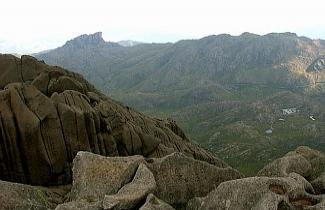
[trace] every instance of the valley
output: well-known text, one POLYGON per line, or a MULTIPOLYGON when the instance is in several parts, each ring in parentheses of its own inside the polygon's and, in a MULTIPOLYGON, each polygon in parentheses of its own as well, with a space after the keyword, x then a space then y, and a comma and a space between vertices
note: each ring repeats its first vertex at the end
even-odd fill
POLYGON ((272 33, 263 36, 247 33, 237 36, 224 35, 210 36, 197 40, 184 40, 176 43, 156 44, 141 44, 131 47, 123 47, 117 43, 105 42, 100 33, 91 35, 83 35, 69 41, 61 47, 42 53, 35 54, 36 57, 52 65, 59 65, 82 74, 98 88, 115 99, 154 117, 175 119, 188 135, 192 139, 248 176, 254 174, 266 163, 300 145, 305 145, 318 149, 325 150, 325 112, 323 104, 325 100, 325 68, 324 61, 325 45, 323 40, 314 40, 291 33, 272 33), (300 112, 287 116, 282 116, 282 109, 295 107, 300 112), (273 130, 271 134, 265 133, 269 129, 273 130), (311 120, 309 116, 314 116, 316 120, 311 120), (278 121, 284 117, 284 121, 278 121))

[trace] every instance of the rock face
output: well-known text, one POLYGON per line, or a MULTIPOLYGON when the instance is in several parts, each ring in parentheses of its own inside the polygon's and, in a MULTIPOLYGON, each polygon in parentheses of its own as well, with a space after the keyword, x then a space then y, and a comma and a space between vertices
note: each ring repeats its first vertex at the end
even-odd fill
POLYGON ((317 72, 324 71, 325 69, 325 55, 323 55, 319 57, 314 61, 312 63, 307 69, 307 72, 317 72))
POLYGON ((93 34, 84 34, 77 37, 71 40, 67 41, 65 45, 63 46, 65 47, 74 49, 87 48, 91 47, 92 48, 96 48, 101 46, 112 47, 121 47, 118 43, 106 42, 105 41, 102 36, 102 32, 97 32, 93 34))
POLYGON ((4 180, 37 185, 55 185, 71 183, 72 179, 71 169, 73 160, 78 151, 88 151, 105 156, 117 156, 140 155, 147 157, 161 157, 176 152, 181 152, 190 157, 224 167, 227 165, 190 141, 172 120, 162 120, 150 118, 105 96, 99 92, 79 75, 57 67, 52 67, 29 56, 22 56, 20 60, 13 55, 0 55, 0 179, 4 180))

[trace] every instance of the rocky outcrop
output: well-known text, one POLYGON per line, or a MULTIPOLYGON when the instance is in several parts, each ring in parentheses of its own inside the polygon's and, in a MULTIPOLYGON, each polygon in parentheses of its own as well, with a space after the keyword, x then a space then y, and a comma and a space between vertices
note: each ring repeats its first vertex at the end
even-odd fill
POLYGON ((285 156, 274 161, 266 166, 258 173, 258 177, 253 177, 242 179, 233 180, 221 183, 217 188, 209 193, 206 197, 200 198, 195 198, 188 202, 187 209, 192 210, 223 209, 232 210, 240 209, 243 210, 303 210, 307 209, 320 210, 325 208, 325 198, 323 189, 324 177, 321 172, 324 171, 325 163, 324 154, 318 151, 305 147, 299 147, 294 151, 289 153, 285 156))
MULTIPOLYGON (((102 34, 102 32, 97 32, 93 34, 84 34, 77 37, 66 42, 65 45, 60 48, 54 49, 54 51, 58 49, 65 49, 67 48, 72 50, 75 49, 95 48, 102 48, 109 47, 107 48, 114 47, 120 47, 122 46, 118 43, 111 42, 107 42, 103 39, 102 34)), ((37 56, 44 53, 43 52, 41 52, 37 54, 35 55, 37 56)))
POLYGON ((90 45, 104 44, 105 42, 105 41, 102 37, 102 32, 96 32, 98 33, 90 34, 91 35, 84 34, 77 37, 67 42, 67 45, 72 44, 78 44, 79 47, 90 45))
POLYGON ((147 167, 147 166, 141 163, 138 168, 136 173, 132 181, 124 186, 114 195, 106 195, 103 201, 103 205, 104 209, 133 209, 137 207, 140 202, 146 198, 148 194, 153 192, 156 188, 156 184, 154 176, 151 171, 147 167))
POLYGON ((103 156, 97 155, 87 152, 79 152, 74 160, 73 175, 73 185, 70 196, 70 199, 75 200, 85 199, 89 201, 103 199, 105 195, 116 194, 123 186, 131 181, 139 166, 140 162, 145 162, 144 158, 140 156, 120 157, 115 157, 107 158, 103 156))
POLYGON ((206 197, 201 200, 201 204, 197 208, 193 208, 193 202, 189 203, 188 209, 195 209, 206 210, 210 209, 245 210, 272 210, 291 209, 289 210, 299 209, 303 207, 316 205, 319 201, 317 197, 308 194, 305 190, 304 185, 297 182, 292 178, 278 178, 256 177, 242 179, 229 181, 221 184, 206 197))
POLYGON ((174 153, 165 157, 157 159, 149 159, 149 168, 153 171, 157 184, 156 195, 163 200, 176 207, 186 206, 186 204, 192 197, 200 197, 205 195, 215 188, 221 183, 225 181, 241 178, 240 173, 230 167, 226 168, 222 168, 184 156, 180 153, 174 153))
MULTIPOLYGON (((26 209, 85 210, 131 210, 135 209, 146 210, 170 210, 174 209, 203 210, 213 209, 242 210, 323 210, 325 206, 325 197, 323 191, 314 190, 314 186, 322 186, 325 178, 321 175, 310 184, 302 175, 293 172, 282 177, 277 176, 271 177, 251 177, 241 179, 237 171, 230 168, 221 168, 214 165, 185 156, 180 153, 174 153, 162 158, 146 158, 142 156, 116 157, 106 157, 88 152, 78 152, 73 162, 73 185, 69 193, 66 191, 6 182, 0 182, 1 191, 0 199, 4 204, 5 209, 26 209)), ((317 152, 315 154, 321 154, 314 150, 304 147, 302 151, 317 152)), ((317 165, 312 166, 312 172, 317 165)), ((294 152, 301 151, 300 147, 294 152)))
POLYGON ((314 189, 316 194, 325 194, 325 170, 320 176, 311 182, 312 185, 314 189))
POLYGON ((54 209, 58 204, 63 202, 63 197, 66 192, 65 186, 60 189, 48 189, 41 187, 35 187, 27 185, 7 182, 3 181, 0 181, 0 210, 9 210, 13 209, 18 210, 24 210, 28 209, 39 210, 43 210, 54 209))
POLYGON ((323 56, 320 56, 311 63, 306 70, 308 72, 317 72, 324 71, 325 69, 325 55, 321 55, 323 56))
POLYGON ((311 181, 320 176, 323 171, 325 171, 325 155, 318 151, 311 149, 307 147, 299 147, 294 151, 289 153, 283 157, 278 159, 267 165, 257 173, 258 176, 285 177, 293 173, 299 174, 308 180, 311 181))
POLYGON ((57 185, 71 183, 72 179, 71 169, 73 160, 78 151, 87 151, 105 156, 118 156, 141 155, 148 157, 161 157, 176 152, 181 152, 190 157, 211 163, 217 166, 227 167, 227 165, 190 141, 172 120, 161 120, 148 117, 107 97, 99 92, 79 75, 60 68, 49 66, 29 56, 23 56, 19 59, 12 55, 0 55, 0 179, 4 180, 37 185, 57 185))
POLYGON ((73 162, 73 185, 65 204, 59 206, 63 209, 69 209, 78 208, 83 205, 106 210, 120 210, 144 208, 163 208, 170 205, 178 209, 186 207, 187 201, 195 197, 204 196, 217 187, 221 182, 230 180, 240 178, 240 174, 235 170, 231 168, 221 168, 211 164, 193 159, 179 153, 174 153, 162 158, 145 158, 141 156, 115 157, 106 157, 87 152, 78 152, 73 162), (148 197, 149 193, 154 195, 148 197))

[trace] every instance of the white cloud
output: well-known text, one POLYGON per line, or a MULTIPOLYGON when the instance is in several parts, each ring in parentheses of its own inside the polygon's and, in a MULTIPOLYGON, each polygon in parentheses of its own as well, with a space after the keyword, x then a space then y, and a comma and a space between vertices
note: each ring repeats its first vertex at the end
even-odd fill
POLYGON ((289 31, 315 38, 325 38, 325 14, 323 10, 325 4, 323 0, 296 1, 288 0, 203 0, 199 1, 189 0, 95 0, 90 1, 74 0, 58 0, 54 1, 44 0, 12 0, 1 2, 0 21, 1 19, 0 40, 5 40, 6 45, 14 45, 17 52, 33 52, 55 47, 62 44, 67 40, 81 34, 102 31, 105 39, 116 41, 124 39, 133 39, 141 41, 156 42, 174 41, 185 38, 199 38, 211 34, 228 33, 236 35, 246 31, 260 34, 289 31))

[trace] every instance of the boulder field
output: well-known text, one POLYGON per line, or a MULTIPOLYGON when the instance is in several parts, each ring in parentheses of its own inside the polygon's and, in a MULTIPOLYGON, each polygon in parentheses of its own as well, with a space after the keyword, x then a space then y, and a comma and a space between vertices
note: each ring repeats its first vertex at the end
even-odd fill
POLYGON ((324 177, 325 167, 325 157, 324 153, 305 147, 298 147, 295 151, 290 152, 283 157, 275 160, 266 166, 258 172, 257 176, 223 182, 217 188, 210 192, 207 196, 199 198, 195 198, 189 201, 187 207, 188 210, 208 210, 212 209, 243 210, 317 210, 325 210, 325 181, 324 177))
POLYGON ((265 166, 253 177, 243 178, 239 172, 189 140, 173 120, 162 120, 149 117, 121 104, 102 94, 79 75, 55 66, 50 66, 29 56, 23 56, 19 59, 11 55, 0 55, 0 210, 14 209, 19 210, 31 209, 36 210, 131 210, 135 209, 146 210, 205 210, 209 209, 224 210, 325 210, 325 156, 323 152, 302 146, 265 166))
POLYGON ((215 166, 209 163, 192 158, 178 152, 173 153, 161 158, 146 158, 140 155, 121 157, 107 157, 89 152, 79 151, 73 161, 73 181, 71 185, 51 187, 43 187, 0 181, 0 202, 3 209, 14 209, 21 210, 26 209, 43 210, 47 209, 64 210, 131 210, 135 209, 146 210, 169 210, 173 209, 190 210, 304 210, 325 210, 325 181, 324 176, 325 154, 306 147, 300 147, 285 156, 276 160, 263 168, 255 177, 242 178, 239 173, 229 167, 225 168, 215 166), (296 160, 298 156, 304 159, 307 167, 302 167, 296 160), (265 176, 272 172, 271 176, 265 176))

